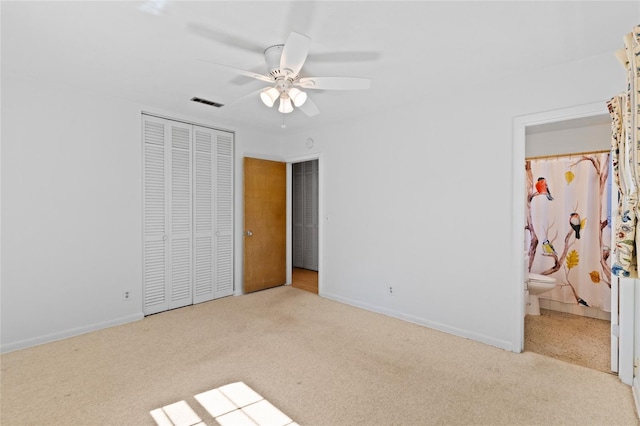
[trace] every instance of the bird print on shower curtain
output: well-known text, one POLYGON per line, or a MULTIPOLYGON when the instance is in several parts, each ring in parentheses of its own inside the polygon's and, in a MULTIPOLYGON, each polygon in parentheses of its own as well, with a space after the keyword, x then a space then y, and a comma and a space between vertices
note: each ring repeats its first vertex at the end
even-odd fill
POLYGON ((551 201, 554 199, 551 194, 549 189, 545 178, 543 177, 539 177, 535 185, 538 194, 546 195, 547 199, 551 201))
POLYGON ((574 230, 576 239, 580 239, 581 220, 579 214, 574 212, 570 215, 569 222, 572 229, 574 230))
POLYGON ((542 247, 543 247, 543 252, 546 254, 557 254, 553 246, 548 239, 544 239, 542 247))

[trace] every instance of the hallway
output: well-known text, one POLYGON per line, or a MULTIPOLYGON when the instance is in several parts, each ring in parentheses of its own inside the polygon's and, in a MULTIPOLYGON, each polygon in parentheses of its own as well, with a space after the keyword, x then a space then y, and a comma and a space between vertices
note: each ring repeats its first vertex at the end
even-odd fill
POLYGON ((311 292, 311 293, 318 294, 318 273, 319 272, 301 268, 292 268, 292 287, 300 289, 311 292))

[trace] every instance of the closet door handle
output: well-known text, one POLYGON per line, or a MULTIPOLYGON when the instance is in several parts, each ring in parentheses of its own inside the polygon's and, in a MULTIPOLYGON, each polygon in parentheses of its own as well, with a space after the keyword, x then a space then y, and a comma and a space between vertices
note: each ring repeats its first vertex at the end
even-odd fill
POLYGON ((249 230, 245 232, 245 235, 249 237, 253 235, 252 231, 249 230))

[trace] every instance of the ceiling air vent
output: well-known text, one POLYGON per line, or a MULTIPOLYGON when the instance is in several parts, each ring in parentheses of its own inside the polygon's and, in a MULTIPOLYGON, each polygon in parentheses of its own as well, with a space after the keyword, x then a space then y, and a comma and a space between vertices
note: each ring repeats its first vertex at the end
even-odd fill
POLYGON ((219 103, 201 98, 197 97, 194 97, 190 99, 192 101, 204 104, 218 108, 219 108, 225 105, 220 103, 219 103))

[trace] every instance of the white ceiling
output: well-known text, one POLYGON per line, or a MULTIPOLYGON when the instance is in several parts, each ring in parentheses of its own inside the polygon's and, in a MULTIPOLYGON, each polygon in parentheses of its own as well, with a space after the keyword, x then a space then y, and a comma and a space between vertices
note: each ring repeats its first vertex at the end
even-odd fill
POLYGON ((208 122, 225 123, 226 127, 249 126, 263 132, 279 134, 318 127, 414 102, 428 101, 438 95, 463 96, 455 91, 460 82, 480 82, 587 57, 615 52, 622 46, 622 36, 640 21, 640 2, 558 2, 433 2, 429 1, 393 2, 364 1, 326 2, 166 1, 159 16, 139 10, 143 2, 1 2, 2 73, 15 73, 53 83, 91 90, 98 97, 123 97, 150 107, 208 122), (311 50, 301 76, 346 76, 371 78, 373 87, 367 91, 308 91, 322 113, 310 118, 297 110, 285 116, 287 128, 281 130, 282 114, 263 105, 256 96, 242 98, 267 84, 212 67, 200 58, 266 74, 262 50, 271 45, 284 43, 292 30, 311 37, 311 50), (188 101, 195 95, 227 105, 218 109, 188 101))

